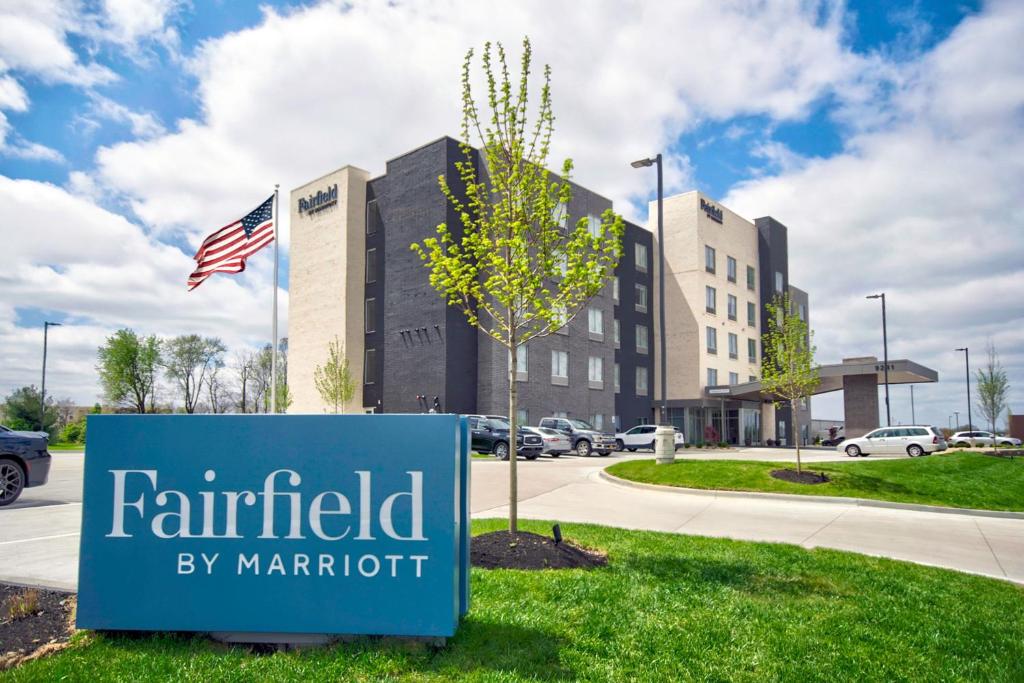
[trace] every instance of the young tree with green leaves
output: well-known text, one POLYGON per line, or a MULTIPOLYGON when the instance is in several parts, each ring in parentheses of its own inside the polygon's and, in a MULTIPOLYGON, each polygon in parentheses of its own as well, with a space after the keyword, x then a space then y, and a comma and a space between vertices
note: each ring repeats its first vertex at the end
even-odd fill
POLYGON ((329 344, 327 362, 323 366, 317 365, 314 371, 314 379, 315 385, 324 403, 331 407, 334 414, 346 411, 347 403, 353 398, 355 390, 355 383, 352 377, 348 360, 344 352, 344 347, 337 337, 329 344))
MULTIPOLYGON (((552 175, 547 168, 554 125, 551 94, 551 69, 546 64, 533 123, 529 123, 529 80, 532 52, 529 40, 524 38, 518 86, 511 81, 504 46, 496 44, 497 65, 492 62, 492 43, 485 43, 482 62, 487 112, 479 110, 471 84, 472 49, 467 52, 462 71, 462 161, 457 162, 458 184, 441 175, 439 187, 459 217, 460 225, 439 224, 436 236, 412 245, 429 270, 429 282, 448 304, 461 310, 470 324, 484 332, 507 351, 509 359, 508 413, 511 439, 517 434, 516 348, 562 329, 609 281, 622 252, 623 220, 609 209, 594 223, 583 217, 570 227, 567 210, 572 197, 572 160, 564 160, 560 175, 552 175), (469 144, 472 139, 480 146, 478 150, 469 144)), ((509 532, 517 533, 517 490, 516 457, 510 457, 509 532)))
POLYGON ((976 386, 979 398, 977 404, 982 413, 989 422, 993 436, 993 452, 997 449, 995 437, 996 433, 996 424, 1000 416, 1007 408, 1007 398, 1009 390, 1009 385, 1007 375, 1000 362, 994 345, 990 340, 987 346, 987 360, 985 366, 976 371, 976 386))
POLYGON ((194 413, 201 397, 208 373, 215 367, 223 367, 223 358, 226 348, 220 338, 206 337, 193 334, 178 336, 164 342, 163 364, 168 378, 175 384, 183 400, 185 413, 194 413))
POLYGON ((795 314, 788 294, 782 295, 777 294, 767 308, 769 313, 768 328, 763 334, 764 356, 762 364, 762 392, 776 397, 776 404, 787 403, 791 406, 793 442, 796 448, 797 473, 802 472, 799 433, 799 402, 811 396, 821 380, 814 360, 815 348, 811 342, 813 334, 809 331, 807 322, 795 314))
POLYGON ((153 412, 157 374, 161 363, 161 343, 155 336, 142 337, 130 329, 120 329, 109 338, 97 349, 98 363, 96 367, 99 374, 105 397, 109 402, 129 407, 138 413, 153 412))

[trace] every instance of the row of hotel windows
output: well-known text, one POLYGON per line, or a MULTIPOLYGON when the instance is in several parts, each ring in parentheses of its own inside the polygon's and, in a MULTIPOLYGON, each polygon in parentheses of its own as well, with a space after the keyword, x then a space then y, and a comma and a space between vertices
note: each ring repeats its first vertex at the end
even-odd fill
MULTIPOLYGON (((716 257, 716 249, 705 244, 705 269, 707 273, 715 274, 717 270, 716 257)), ((727 280, 733 283, 737 283, 737 262, 735 258, 727 255, 727 280)), ((754 267, 748 265, 746 268, 746 284, 748 289, 752 291, 756 290, 756 271, 754 267)))
MULTIPOLYGON (((717 369, 711 368, 707 368, 707 386, 718 386, 718 373, 717 369)), ((739 384, 739 374, 731 371, 729 374, 729 385, 734 385, 739 384)), ((753 375, 748 375, 748 382, 755 382, 758 378, 753 375)))
MULTIPOLYGON (((718 350, 717 345, 717 329, 708 325, 706 328, 706 347, 707 353, 717 355, 718 350)), ((738 336, 734 333, 728 333, 728 351, 730 359, 738 359, 738 336)), ((747 340, 748 362, 752 363, 757 363, 757 340, 749 337, 747 340)))
MULTIPOLYGON (((551 350, 551 380, 552 384, 563 386, 569 386, 568 365, 568 352, 560 350, 551 350)), ((604 389, 603 358, 598 356, 588 356, 588 387, 594 389, 604 389)), ((516 357, 516 373, 517 381, 528 381, 529 358, 528 347, 524 345, 517 348, 516 357)), ((648 367, 641 366, 636 368, 636 395, 644 396, 648 394, 648 367)), ((620 367, 618 363, 613 363, 614 389, 617 394, 620 390, 620 367)))
MULTIPOLYGON (((717 309, 717 292, 716 288, 710 286, 706 286, 706 313, 716 314, 717 309)), ((736 321, 737 317, 738 300, 736 296, 729 294, 727 296, 727 316, 729 320, 736 321)), ((756 326, 756 307, 755 303, 747 301, 747 325, 751 327, 756 326)))

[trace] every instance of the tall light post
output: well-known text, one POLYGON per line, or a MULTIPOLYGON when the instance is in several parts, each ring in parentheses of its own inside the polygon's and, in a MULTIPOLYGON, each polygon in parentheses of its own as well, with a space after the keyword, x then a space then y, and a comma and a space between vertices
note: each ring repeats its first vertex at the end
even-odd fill
MULTIPOLYGON (((956 348, 955 351, 963 351, 965 354, 965 374, 967 394, 968 420, 968 431, 973 431, 973 426, 971 414, 970 384, 969 365, 969 347, 956 348)), ((973 436, 971 442, 973 447, 973 436)))
POLYGON ((40 426, 40 431, 44 431, 45 425, 45 398, 46 376, 47 349, 48 345, 48 328, 52 326, 61 326, 61 323, 44 321, 44 345, 42 369, 41 389, 40 426))
POLYGON ((668 424, 667 387, 666 333, 665 328, 665 268, 663 222, 663 173, 662 156, 659 152, 654 158, 648 158, 632 162, 631 167, 636 168, 649 167, 653 165, 657 166, 657 224, 659 248, 659 281, 658 285, 659 307, 659 340, 661 404, 661 424, 668 424))
POLYGON ((955 419, 955 429, 959 430, 960 424, 959 417, 959 413, 958 411, 954 411, 955 419))
POLYGON ((887 426, 891 426, 891 415, 890 408, 888 366, 887 339, 887 330, 885 292, 866 296, 867 299, 881 299, 882 307, 883 337, 884 370, 885 398, 887 421, 887 426))

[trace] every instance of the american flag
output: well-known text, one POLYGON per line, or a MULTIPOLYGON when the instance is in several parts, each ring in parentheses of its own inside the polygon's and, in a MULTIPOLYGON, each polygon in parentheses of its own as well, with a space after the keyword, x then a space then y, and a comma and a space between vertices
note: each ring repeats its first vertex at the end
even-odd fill
POLYGON ((193 258, 198 264, 188 280, 189 291, 195 288, 213 274, 218 272, 235 274, 245 270, 246 259, 274 240, 273 211, 274 196, 272 195, 256 209, 242 218, 216 231, 205 239, 193 258))

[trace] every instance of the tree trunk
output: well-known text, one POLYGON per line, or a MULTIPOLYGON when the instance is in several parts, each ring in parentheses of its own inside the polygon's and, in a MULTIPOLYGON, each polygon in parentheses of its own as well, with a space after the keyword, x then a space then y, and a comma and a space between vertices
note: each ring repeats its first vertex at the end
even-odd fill
POLYGON ((801 473, 802 469, 799 434, 799 414, 796 400, 791 400, 791 406, 794 444, 796 448, 797 472, 801 473))
POLYGON ((510 350, 509 377, 509 477, 510 484, 509 489, 509 532, 513 535, 517 534, 517 447, 517 388, 516 384, 517 366, 517 357, 514 336, 510 350))

